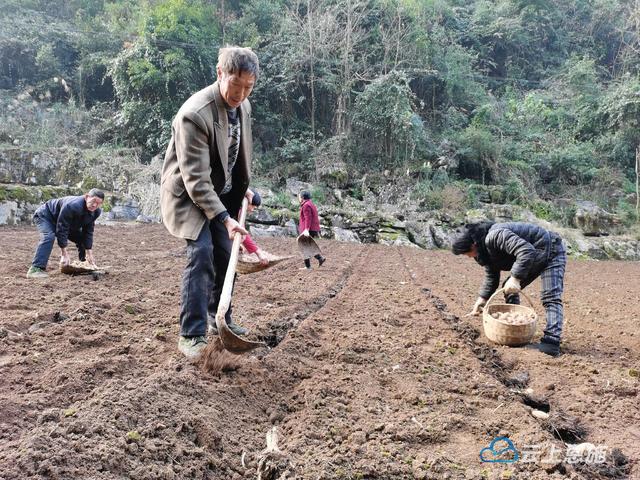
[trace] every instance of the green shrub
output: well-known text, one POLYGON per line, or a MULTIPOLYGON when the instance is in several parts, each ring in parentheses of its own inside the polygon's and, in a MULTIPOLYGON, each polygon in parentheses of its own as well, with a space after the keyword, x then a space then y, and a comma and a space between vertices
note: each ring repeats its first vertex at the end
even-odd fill
POLYGON ((320 186, 314 186, 311 191, 310 193, 311 193, 312 200, 316 203, 322 204, 326 202, 326 192, 324 187, 320 186))
POLYGON ((354 198, 361 201, 364 199, 364 195, 362 189, 362 185, 358 184, 351 187, 350 187, 349 191, 349 195, 354 198))
POLYGON ((291 208, 293 205, 291 196, 288 192, 284 191, 278 191, 269 199, 268 203, 273 206, 291 208))
POLYGON ((103 213, 107 213, 111 211, 113 207, 111 203, 109 198, 105 197, 101 208, 103 212, 103 213))
POLYGON ((531 195, 531 192, 527 192, 527 191, 522 181, 516 178, 512 178, 504 185, 503 190, 505 202, 509 202, 523 205, 528 199, 531 195))
POLYGON ((627 201, 623 199, 620 199, 617 206, 617 212, 620 216, 624 225, 628 227, 638 223, 640 219, 639 214, 635 207, 635 203, 631 204, 627 201))
POLYGON ((559 220, 563 218, 562 210, 555 205, 551 202, 546 201, 542 200, 534 200, 526 205, 534 214, 537 218, 549 221, 555 221, 559 220))
POLYGON ((35 61, 39 71, 40 76, 43 78, 53 77, 53 76, 62 74, 62 67, 60 62, 56 56, 54 50, 54 45, 47 43, 39 47, 36 56, 35 61))
POLYGON ((216 64, 216 46, 221 43, 214 9, 203 3, 184 0, 168 0, 152 4, 146 13, 142 35, 128 48, 121 51, 109 70, 117 96, 121 104, 119 123, 136 143, 154 152, 161 151, 167 144, 171 130, 171 121, 182 104, 188 97, 213 81, 211 66, 216 64), (201 45, 196 49, 189 47, 193 43, 201 45))
POLYGON ((81 185, 82 190, 85 191, 91 190, 93 188, 99 188, 99 185, 100 186, 98 181, 95 177, 91 176, 86 176, 88 177, 83 178, 81 185))

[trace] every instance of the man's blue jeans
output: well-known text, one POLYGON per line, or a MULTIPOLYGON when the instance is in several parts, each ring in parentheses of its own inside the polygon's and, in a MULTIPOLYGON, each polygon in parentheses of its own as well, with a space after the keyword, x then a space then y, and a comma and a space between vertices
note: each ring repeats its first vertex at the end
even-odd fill
MULTIPOLYGON (((180 324, 180 335, 189 337, 206 335, 208 318, 214 319, 220 298, 231 253, 232 242, 223 223, 216 220, 207 220, 198 237, 195 241, 187 240, 187 264, 184 271, 182 281, 180 324)), ((225 314, 226 321, 230 324, 232 311, 231 307, 225 314)))
MULTIPOLYGON (((56 222, 51 216, 43 216, 36 214, 33 219, 39 231, 41 236, 32 262, 32 266, 46 270, 47 264, 53 248, 56 238, 56 222)), ((83 245, 83 236, 81 231, 69 232, 68 239, 76 244, 78 249, 79 260, 84 261, 86 257, 85 254, 85 249, 83 245)))

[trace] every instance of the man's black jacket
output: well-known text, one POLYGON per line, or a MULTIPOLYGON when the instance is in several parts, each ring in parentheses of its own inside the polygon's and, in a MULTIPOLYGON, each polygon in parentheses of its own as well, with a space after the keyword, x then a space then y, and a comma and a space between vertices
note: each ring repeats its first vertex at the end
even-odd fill
POLYGON ((521 281, 530 281, 540 274, 549 261, 551 243, 559 238, 556 234, 534 224, 517 222, 494 224, 489 230, 484 240, 486 251, 485 257, 476 260, 485 267, 485 279, 478 296, 488 299, 498 287, 500 280, 500 271, 509 271, 513 277, 521 281))
POLYGON ((36 215, 38 215, 42 218, 47 219, 56 225, 56 236, 58 244, 61 248, 66 248, 68 244, 68 240, 70 232, 82 232, 82 242, 85 249, 92 249, 94 226, 95 220, 101 215, 101 209, 98 209, 93 212, 87 210, 84 196, 68 196, 49 200, 36 211, 36 215))

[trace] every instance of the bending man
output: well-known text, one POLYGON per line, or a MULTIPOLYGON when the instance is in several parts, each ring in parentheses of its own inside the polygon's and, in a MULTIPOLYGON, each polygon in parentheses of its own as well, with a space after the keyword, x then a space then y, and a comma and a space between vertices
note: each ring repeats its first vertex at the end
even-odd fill
POLYGON ((51 199, 37 209, 33 218, 41 236, 40 240, 30 267, 27 274, 28 278, 47 278, 46 267, 56 239, 61 251, 60 263, 67 266, 70 262, 69 254, 67 249, 69 240, 76 244, 80 261, 87 261, 95 266, 95 262, 92 251, 95 220, 101 215, 101 206, 104 200, 104 193, 97 189, 92 189, 87 193, 80 196, 69 196, 57 199, 51 199))
POLYGON ((506 303, 519 304, 519 291, 540 276, 542 280, 542 302, 546 311, 546 326, 541 342, 533 346, 547 355, 556 356, 560 354, 560 346, 563 324, 563 309, 562 298, 564 275, 567 261, 565 249, 560 236, 533 224, 525 223, 502 223, 480 222, 467 225, 453 241, 452 252, 457 255, 462 254, 475 259, 485 270, 485 280, 471 313, 477 315, 490 297, 498 289, 501 271, 510 271, 510 276, 503 285, 506 303))

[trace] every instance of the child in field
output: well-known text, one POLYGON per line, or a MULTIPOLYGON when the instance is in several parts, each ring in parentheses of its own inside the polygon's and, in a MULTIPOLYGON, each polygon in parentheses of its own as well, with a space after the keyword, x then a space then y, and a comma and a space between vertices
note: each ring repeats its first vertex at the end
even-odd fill
MULTIPOLYGON (((261 264, 265 265, 268 263, 268 259, 265 253, 253 240, 250 235, 246 235, 244 239, 242 244, 243 250, 250 254, 255 254, 259 260, 261 264)), ((261 203, 261 197, 258 192, 254 192, 251 203, 248 206, 247 210, 247 214, 252 213, 256 208, 260 207, 261 203)))

